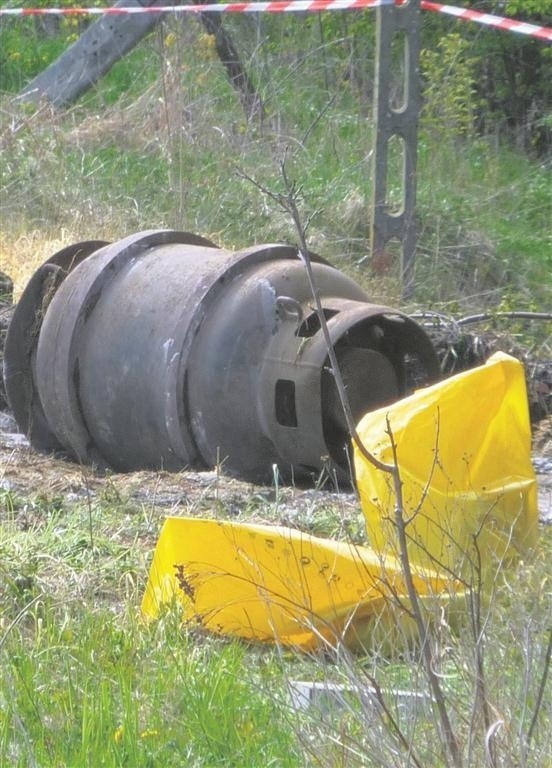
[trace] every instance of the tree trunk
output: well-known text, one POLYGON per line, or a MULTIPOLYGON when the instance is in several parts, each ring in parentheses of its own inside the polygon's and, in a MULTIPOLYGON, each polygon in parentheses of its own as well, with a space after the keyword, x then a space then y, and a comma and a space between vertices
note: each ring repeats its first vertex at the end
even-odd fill
POLYGON ((242 63, 237 50, 230 35, 223 26, 220 13, 205 12, 201 14, 201 19, 207 33, 214 36, 217 53, 221 62, 224 66, 231 84, 237 91, 248 119, 258 118, 262 119, 264 111, 262 101, 242 63))
MULTIPOLYGON (((160 22, 161 14, 131 14, 118 16, 105 15, 88 27, 78 40, 74 43, 41 73, 31 81, 19 95, 20 100, 28 102, 38 102, 44 99, 57 107, 64 107, 71 104, 96 83, 109 71, 114 64, 128 52, 160 22)), ((164 4, 164 0, 155 0, 151 2, 136 0, 118 0, 116 7, 156 6, 164 4)))

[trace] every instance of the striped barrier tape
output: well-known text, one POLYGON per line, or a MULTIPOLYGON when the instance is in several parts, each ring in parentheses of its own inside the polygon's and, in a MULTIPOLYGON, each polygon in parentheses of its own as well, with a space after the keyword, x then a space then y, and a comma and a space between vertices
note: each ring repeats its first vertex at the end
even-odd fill
MULTIPOLYGON (((401 5, 403 0, 274 0, 270 2, 246 2, 210 3, 198 5, 152 6, 50 8, 0 8, 0 16, 32 16, 55 15, 69 16, 80 15, 112 15, 182 13, 201 13, 205 12, 230 13, 258 13, 262 12, 275 13, 314 12, 371 8, 395 4, 401 5)), ((513 19, 463 8, 422 0, 420 5, 422 9, 449 15, 462 20, 475 22, 487 26, 552 42, 552 28, 528 23, 513 19)))
POLYGON ((448 5, 422 0, 421 6, 424 10, 428 10, 450 15, 463 20, 476 22, 477 23, 520 34, 527 35, 552 42, 552 28, 527 23, 517 20, 448 5))
POLYGON ((0 15, 40 16, 45 15, 121 15, 140 14, 193 13, 215 12, 222 13, 258 13, 313 12, 370 8, 396 4, 394 0, 275 0, 267 2, 240 2, 172 5, 168 6, 138 6, 51 8, 0 8, 0 15))

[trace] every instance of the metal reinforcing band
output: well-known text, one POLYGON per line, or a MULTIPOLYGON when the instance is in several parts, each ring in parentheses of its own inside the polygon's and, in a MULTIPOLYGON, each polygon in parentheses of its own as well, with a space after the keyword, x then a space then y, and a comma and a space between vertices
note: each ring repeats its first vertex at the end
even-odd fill
MULTIPOLYGON (((0 16, 32 16, 55 15, 67 16, 96 15, 160 14, 173 13, 288 13, 333 11, 372 8, 395 4, 400 6, 404 0, 274 0, 270 2, 242 2, 195 4, 188 4, 169 6, 139 6, 51 8, 0 8, 0 16)), ((513 19, 463 8, 422 0, 420 5, 422 9, 449 15, 461 20, 474 22, 483 25, 552 42, 552 28, 528 23, 513 19)))

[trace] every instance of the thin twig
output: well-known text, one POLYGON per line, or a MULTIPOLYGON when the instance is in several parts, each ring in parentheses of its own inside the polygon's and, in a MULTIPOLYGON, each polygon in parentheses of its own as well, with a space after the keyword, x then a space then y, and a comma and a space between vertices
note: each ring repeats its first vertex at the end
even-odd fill
POLYGON ((338 362, 329 332, 319 293, 315 283, 309 252, 306 240, 306 233, 315 213, 311 214, 304 223, 298 209, 296 199, 302 189, 289 180, 285 166, 285 155, 280 167, 286 193, 275 193, 244 173, 239 171, 240 176, 249 181, 272 200, 277 203, 280 208, 291 217, 297 233, 299 242, 298 254, 305 268, 316 311, 327 348, 330 365, 351 439, 367 461, 379 470, 389 473, 393 472, 393 466, 380 461, 367 450, 359 437, 346 393, 338 362))
POLYGON ((306 145, 307 140, 312 132, 319 123, 326 113, 333 105, 336 100, 338 93, 334 93, 308 127, 300 142, 302 145, 306 145))
POLYGON ((462 768, 462 756, 451 724, 445 696, 438 676, 433 668, 433 657, 430 642, 430 627, 423 617, 419 597, 415 586, 412 566, 408 552, 402 483, 398 461, 397 450, 390 423, 387 418, 387 432, 390 438, 393 457, 393 464, 384 463, 370 453, 358 435, 320 298, 320 294, 316 286, 306 240, 306 233, 313 214, 303 221, 297 206, 297 199, 301 192, 301 187, 289 180, 285 165, 285 154, 280 166, 285 192, 276 194, 242 172, 239 175, 251 182, 292 218, 299 242, 298 255, 304 264, 317 315, 325 341, 332 372, 351 439, 355 444, 364 458, 375 468, 392 476, 396 500, 395 511, 395 522, 399 543, 400 558, 410 606, 421 642, 422 657, 426 674, 437 708, 444 741, 443 747, 446 751, 445 760, 450 755, 454 768, 462 768))
POLYGON ((532 738, 537 722, 539 713, 543 702, 545 689, 550 671, 552 656, 552 630, 550 628, 547 648, 545 656, 545 661, 534 710, 527 736, 527 747, 528 747, 532 738))
POLYGON ((474 645, 476 674, 470 733, 470 751, 472 746, 471 736, 479 707, 483 715, 484 726, 486 735, 485 742, 486 761, 494 768, 496 764, 496 752, 493 740, 494 731, 490 721, 489 705, 487 695, 485 656, 485 633, 481 614, 483 585, 483 567, 481 551, 477 540, 479 536, 473 535, 473 547, 475 551, 475 563, 472 559, 472 565, 475 569, 475 590, 472 585, 470 596, 470 615, 474 645))
POLYGON ((506 311, 500 312, 480 313, 464 317, 456 320, 456 324, 460 326, 498 318, 535 320, 552 321, 552 313, 542 312, 518 311, 506 311))
POLYGON ((422 768, 422 764, 413 751, 413 743, 405 735, 399 723, 395 718, 387 702, 381 687, 375 678, 367 672, 364 673, 373 689, 375 697, 385 716, 387 721, 395 733, 401 744, 407 751, 414 765, 418 768, 422 768))
POLYGON ((433 665, 433 657, 430 645, 430 637, 429 624, 423 619, 418 593, 415 586, 410 558, 407 545, 406 526, 404 515, 404 504, 396 444, 388 416, 387 420, 387 432, 390 439, 393 456, 394 468, 392 474, 395 490, 396 503, 395 508, 395 520, 398 539, 401 564, 408 595, 421 644, 422 657, 426 674, 437 708, 445 742, 451 756, 455 768, 462 768, 462 759, 460 751, 451 723, 444 693, 439 678, 435 672, 433 665))

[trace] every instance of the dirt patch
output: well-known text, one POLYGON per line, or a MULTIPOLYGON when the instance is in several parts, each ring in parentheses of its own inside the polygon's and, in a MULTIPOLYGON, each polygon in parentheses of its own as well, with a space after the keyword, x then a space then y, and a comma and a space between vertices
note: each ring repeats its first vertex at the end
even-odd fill
MULTIPOLYGON (((330 509, 342 519, 345 528, 350 526, 358 532, 361 511, 356 495, 349 491, 337 492, 322 488, 303 489, 287 486, 278 487, 260 486, 234 479, 214 470, 201 472, 185 471, 177 473, 140 471, 122 474, 114 473, 100 474, 90 467, 83 467, 61 458, 40 454, 30 447, 22 435, 3 431, 0 420, 0 489, 25 497, 33 498, 38 495, 50 502, 58 500, 68 503, 95 503, 99 497, 114 503, 142 508, 145 512, 154 508, 164 509, 169 514, 184 514, 210 517, 219 514, 286 525, 316 529, 316 520, 330 509)), ((538 454, 536 461, 539 489, 539 511, 542 522, 552 523, 552 458, 549 452, 548 457, 538 454)), ((548 418, 538 433, 548 447, 552 441, 552 418, 548 418)))
POLYGON ((66 503, 95 502, 100 497, 105 501, 142 508, 145 512, 154 508, 163 508, 170 514, 184 514, 211 517, 223 512, 225 517, 254 517, 257 522, 269 522, 295 526, 305 527, 305 520, 312 519, 330 507, 345 519, 353 520, 361 513, 355 493, 310 488, 258 486, 229 477, 215 470, 202 472, 182 471, 177 473, 140 471, 127 473, 99 473, 90 467, 83 467, 59 457, 40 454, 30 447, 22 435, 2 431, 0 422, 0 488, 23 497, 34 497, 38 494, 50 502, 58 499, 66 503))

